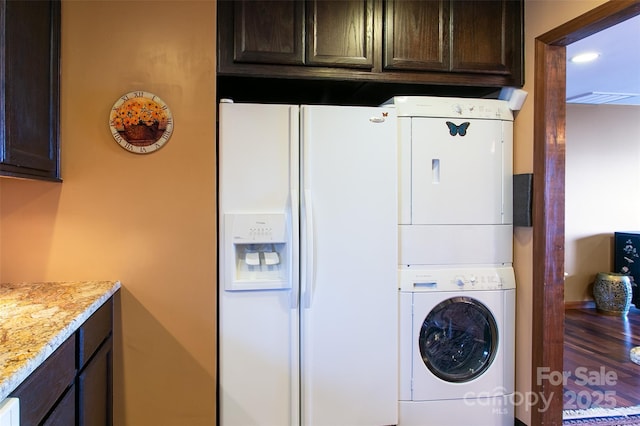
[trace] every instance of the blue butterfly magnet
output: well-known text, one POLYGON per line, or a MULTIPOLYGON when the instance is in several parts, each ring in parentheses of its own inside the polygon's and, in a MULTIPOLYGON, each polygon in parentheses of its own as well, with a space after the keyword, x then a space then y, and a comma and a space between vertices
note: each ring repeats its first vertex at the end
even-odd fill
POLYGON ((447 121, 446 123, 449 129, 449 132, 451 136, 456 136, 457 134, 461 136, 465 136, 468 128, 469 128, 470 124, 470 122, 463 122, 462 124, 458 125, 454 124, 453 122, 447 121))

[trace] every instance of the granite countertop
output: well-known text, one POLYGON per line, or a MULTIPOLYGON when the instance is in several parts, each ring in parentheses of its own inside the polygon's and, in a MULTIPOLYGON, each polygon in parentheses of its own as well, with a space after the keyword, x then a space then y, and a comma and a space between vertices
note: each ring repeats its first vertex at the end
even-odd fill
POLYGON ((62 344, 68 338, 101 306, 120 288, 121 284, 117 281, 83 281, 77 282, 7 283, 0 283, 0 402, 6 397, 62 344))

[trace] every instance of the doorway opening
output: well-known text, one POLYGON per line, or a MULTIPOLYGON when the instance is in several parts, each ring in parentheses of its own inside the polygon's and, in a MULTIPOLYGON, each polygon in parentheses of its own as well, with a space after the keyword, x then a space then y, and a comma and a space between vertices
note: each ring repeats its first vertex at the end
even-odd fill
POLYGON ((531 424, 562 424, 563 399, 551 397, 563 393, 562 383, 537 380, 537 373, 542 367, 551 371, 563 371, 564 309, 564 231, 566 94, 566 46, 581 39, 640 14, 640 0, 622 0, 608 2, 536 38, 535 45, 534 105, 533 218, 533 281, 532 390, 551 402, 547 410, 532 409, 531 424))

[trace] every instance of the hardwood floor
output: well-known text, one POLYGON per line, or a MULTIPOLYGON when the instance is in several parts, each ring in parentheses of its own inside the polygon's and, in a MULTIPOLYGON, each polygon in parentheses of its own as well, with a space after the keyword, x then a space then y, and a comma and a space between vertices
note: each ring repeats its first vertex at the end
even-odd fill
MULTIPOLYGON (((604 315, 597 312, 595 308, 567 309, 565 313, 564 356, 564 371, 566 382, 564 386, 563 409, 583 409, 593 407, 613 408, 640 405, 640 366, 631 362, 629 352, 632 347, 640 345, 640 309, 633 306, 626 317, 604 315)), ((549 376, 551 381, 555 376, 549 376)), ((554 378, 559 379, 559 374, 554 378)))

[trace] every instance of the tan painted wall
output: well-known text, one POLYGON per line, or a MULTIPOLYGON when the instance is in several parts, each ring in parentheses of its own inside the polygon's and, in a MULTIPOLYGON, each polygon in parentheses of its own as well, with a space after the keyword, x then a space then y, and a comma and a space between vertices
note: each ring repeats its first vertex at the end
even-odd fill
POLYGON ((216 352, 215 83, 215 1, 62 1, 62 93, 61 124, 63 184, 0 179, 0 274, 1 281, 116 279, 122 280, 121 320, 116 341, 115 424, 137 426, 155 425, 190 426, 215 424, 216 352), (157 94, 169 105, 175 119, 175 130, 169 142, 158 152, 145 156, 128 153, 114 142, 108 127, 109 110, 120 95, 133 90, 145 90, 157 94))
POLYGON ((565 252, 565 301, 593 300, 591 284, 598 272, 613 271, 613 235, 615 231, 640 231, 640 199, 637 195, 640 190, 640 147, 638 143, 640 132, 640 106, 610 105, 567 105, 566 195, 565 252))
MULTIPOLYGON (((121 279, 124 286, 122 298, 122 323, 118 331, 115 393, 116 425, 211 425, 215 417, 215 149, 215 1, 63 1, 62 99, 63 184, 0 179, 0 281, 92 279, 121 279), (169 104, 175 119, 175 132, 168 144, 158 152, 145 157, 128 153, 114 143, 107 128, 108 111, 119 95, 137 88, 154 92, 169 104)), ((532 172, 534 38, 605 2, 601 0, 525 0, 525 52, 527 101, 515 121, 515 173, 532 172)), ((514 262, 518 283, 517 346, 517 391, 526 392, 530 387, 531 343, 532 229, 520 228, 515 233, 514 262)), ((524 403, 516 408, 518 418, 528 423, 531 414, 524 403)))

